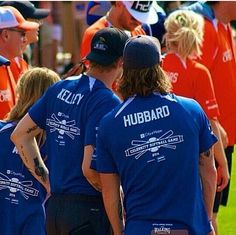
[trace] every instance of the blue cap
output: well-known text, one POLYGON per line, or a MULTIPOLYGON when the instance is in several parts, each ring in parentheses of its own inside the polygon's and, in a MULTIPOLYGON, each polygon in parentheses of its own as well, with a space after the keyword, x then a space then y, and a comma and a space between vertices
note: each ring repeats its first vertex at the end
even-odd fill
POLYGON ((10 65, 10 61, 5 58, 2 56, 0 56, 0 66, 5 65, 10 65))
POLYGON ((133 69, 142 69, 152 67, 155 65, 159 64, 161 60, 161 55, 160 44, 157 38, 145 35, 138 35, 140 36, 131 37, 127 42, 124 49, 124 53, 123 57, 124 63, 124 68, 133 69))
POLYGON ((36 8, 34 5, 34 4, 29 1, 4 1, 0 3, 0 6, 11 6, 17 9, 22 15, 25 19, 41 19, 45 18, 49 15, 50 11, 50 9, 36 8))

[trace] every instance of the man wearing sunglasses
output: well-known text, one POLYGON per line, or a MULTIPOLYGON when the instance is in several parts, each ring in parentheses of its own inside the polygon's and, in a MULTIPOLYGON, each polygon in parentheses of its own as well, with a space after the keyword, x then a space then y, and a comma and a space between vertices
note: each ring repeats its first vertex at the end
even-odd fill
MULTIPOLYGON (((38 29, 27 31, 26 34, 27 41, 24 45, 24 51, 22 55, 22 56, 14 58, 11 62, 11 68, 14 78, 18 80, 19 76, 28 69, 28 68, 31 64, 32 56, 33 53, 34 57, 34 61, 38 55, 37 43, 39 39, 39 28, 36 28, 38 29)), ((1 6, 11 6, 17 9, 27 21, 37 22, 40 27, 43 23, 43 20, 48 17, 50 13, 50 9, 38 8, 35 7, 34 4, 29 1, 3 1, 0 5, 1 6)))
MULTIPOLYGON (((11 60, 16 57, 22 55, 23 51, 22 52, 23 46, 27 42, 26 36, 26 32, 28 31, 37 29, 39 26, 39 24, 34 22, 26 21, 17 9, 10 7, 0 7, 0 54, 6 58, 6 59, 11 60)), ((1 66, 0 69, 0 119, 3 119, 8 112, 9 112, 11 108, 15 103, 16 96, 15 93, 16 80, 14 78, 11 70, 9 66, 1 66)))

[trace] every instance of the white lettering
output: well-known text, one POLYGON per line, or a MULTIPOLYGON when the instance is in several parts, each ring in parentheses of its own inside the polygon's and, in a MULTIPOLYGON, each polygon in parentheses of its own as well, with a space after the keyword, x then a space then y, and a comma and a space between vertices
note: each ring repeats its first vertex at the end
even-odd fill
POLYGON ((6 102, 11 100, 11 94, 10 90, 6 89, 8 90, 0 90, 0 102, 6 102))
POLYGON ((179 73, 175 72, 167 72, 168 77, 169 79, 172 83, 176 83, 178 79, 179 73))
POLYGON ((80 102, 84 96, 85 95, 83 95, 79 93, 73 93, 70 91, 63 88, 57 96, 57 98, 63 101, 68 104, 74 104, 79 105, 80 102))
POLYGON ((224 52, 223 53, 223 62, 231 61, 233 58, 231 50, 230 49, 224 52))
POLYGON ((130 114, 123 116, 123 120, 124 124, 125 127, 132 126, 139 124, 146 123, 152 121, 153 121, 164 118, 170 115, 169 109, 168 106, 164 106, 153 109, 146 111, 130 114))

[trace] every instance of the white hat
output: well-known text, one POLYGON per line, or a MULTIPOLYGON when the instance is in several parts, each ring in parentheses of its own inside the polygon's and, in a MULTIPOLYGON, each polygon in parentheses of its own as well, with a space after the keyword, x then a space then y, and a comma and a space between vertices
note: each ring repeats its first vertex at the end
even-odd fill
POLYGON ((156 11, 153 5, 153 1, 123 1, 123 3, 130 14, 137 20, 142 23, 150 24, 154 24, 157 23, 158 19, 158 16, 156 11))
POLYGON ((15 27, 26 31, 31 30, 38 29, 39 25, 38 23, 25 20, 19 11, 13 7, 9 6, 4 6, 0 7, 0 29, 11 28, 15 27))
POLYGON ((16 19, 12 13, 9 9, 1 8, 0 9, 0 27, 1 29, 15 27, 19 25, 19 24, 16 19))

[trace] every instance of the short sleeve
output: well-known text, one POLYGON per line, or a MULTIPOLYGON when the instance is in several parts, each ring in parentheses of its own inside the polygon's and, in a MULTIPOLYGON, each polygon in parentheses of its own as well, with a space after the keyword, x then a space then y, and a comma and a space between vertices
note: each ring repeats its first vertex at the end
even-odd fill
POLYGON ((97 148, 96 146, 97 153, 96 166, 96 170, 101 173, 116 173, 118 172, 114 160, 109 152, 107 144, 109 144, 109 141, 106 139, 110 137, 108 137, 106 131, 107 130, 110 128, 106 122, 107 118, 107 116, 102 120, 101 124, 99 128, 97 140, 97 148))

